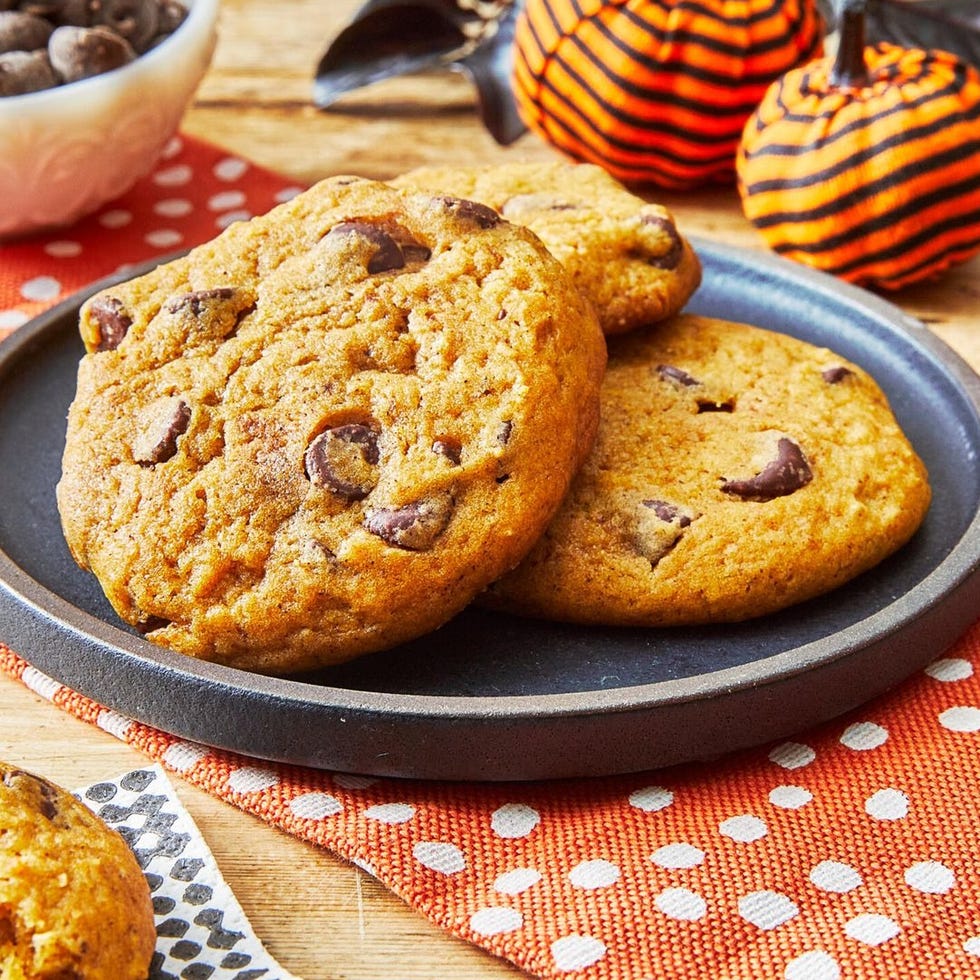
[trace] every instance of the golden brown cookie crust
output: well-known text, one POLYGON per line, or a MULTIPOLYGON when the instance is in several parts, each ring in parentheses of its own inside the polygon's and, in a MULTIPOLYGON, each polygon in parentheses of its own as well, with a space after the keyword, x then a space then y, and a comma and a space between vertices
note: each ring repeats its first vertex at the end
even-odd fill
POLYGON ((161 645, 205 659, 275 674, 307 669, 396 644, 439 626, 524 555, 550 519, 594 437, 606 347, 594 312, 535 236, 479 205, 442 195, 414 194, 351 176, 330 179, 261 218, 234 225, 212 242, 159 269, 93 297, 81 310, 81 331, 87 345, 71 410, 58 501, 67 541, 78 563, 94 572, 117 612, 161 645))
POLYGON ((539 237, 595 305, 605 334, 616 334, 666 318, 681 310, 701 281, 701 266, 696 254, 665 207, 639 199, 599 166, 561 162, 506 163, 482 168, 429 167, 416 169, 392 180, 393 185, 446 193, 480 201, 498 210, 508 220, 527 226, 539 237))
POLYGON ((43 980, 54 977, 77 977, 86 980, 146 980, 157 937, 149 889, 136 860, 124 840, 71 795, 48 781, 4 763, 0 763, 0 973, 11 980, 43 980))
POLYGON ((828 350, 752 326, 686 315, 611 342, 598 441, 560 511, 526 561, 486 592, 484 603, 508 611, 582 623, 659 626, 737 621, 766 614, 835 588, 883 559, 907 541, 923 520, 931 497, 926 471, 893 417, 883 393, 867 373, 828 350))

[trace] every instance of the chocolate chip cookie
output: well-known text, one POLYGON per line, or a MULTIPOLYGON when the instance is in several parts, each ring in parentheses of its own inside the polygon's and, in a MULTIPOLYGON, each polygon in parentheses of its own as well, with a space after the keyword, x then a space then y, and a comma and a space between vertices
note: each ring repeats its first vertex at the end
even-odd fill
POLYGON ((355 177, 336 177, 138 279, 101 291, 83 306, 79 325, 87 347, 70 413, 58 502, 66 538, 78 564, 93 571, 118 614, 159 644, 198 657, 272 674, 299 671, 386 647, 436 628, 522 558, 552 517, 595 436, 606 345, 593 309, 534 235, 481 204, 445 195, 417 194, 355 177))
POLYGON ((905 544, 925 516, 931 495, 925 468, 900 429, 880 388, 865 371, 830 351, 753 326, 682 315, 649 331, 638 331, 610 343, 609 365, 602 392, 602 420, 596 446, 547 532, 522 565, 488 590, 484 602, 512 612, 584 623, 658 626, 737 621, 769 613, 837 587, 905 544))
POLYGON ((506 219, 529 227, 564 265, 572 279, 596 305, 604 333, 617 334, 664 318, 680 310, 700 283, 701 269, 697 256, 664 207, 641 200, 597 165, 556 162, 506 164, 474 169, 420 168, 394 179, 395 186, 417 187, 477 200, 498 210, 506 219))
POLYGON ((111 829, 66 791, 31 773, 0 762, 0 975, 16 980, 39 980, 43 978, 84 978, 88 980, 146 980, 156 941, 155 923, 148 885, 132 852, 118 833, 111 829))

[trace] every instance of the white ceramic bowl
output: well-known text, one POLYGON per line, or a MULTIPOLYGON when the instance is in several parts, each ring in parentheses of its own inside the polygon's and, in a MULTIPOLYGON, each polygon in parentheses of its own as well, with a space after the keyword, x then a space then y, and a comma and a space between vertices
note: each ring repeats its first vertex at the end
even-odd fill
POLYGON ((9 238, 45 228, 67 225, 123 193, 151 169, 178 126, 188 104, 209 65, 215 45, 219 0, 183 0, 189 16, 168 39, 120 69, 48 90, 17 96, 0 97, 0 238, 9 238))

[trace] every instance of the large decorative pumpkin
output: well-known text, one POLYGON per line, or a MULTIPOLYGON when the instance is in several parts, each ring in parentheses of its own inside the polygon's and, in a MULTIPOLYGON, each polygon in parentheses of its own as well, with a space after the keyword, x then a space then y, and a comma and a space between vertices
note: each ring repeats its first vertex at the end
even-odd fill
POLYGON ((779 253, 858 284, 893 289, 933 277, 980 250, 980 73, 950 53, 911 49, 886 43, 864 44, 864 0, 844 0, 837 54, 788 73, 771 87, 745 129, 737 163, 739 188, 746 216, 757 226, 767 244, 779 253))
POLYGON ((651 182, 674 190, 734 179, 734 162, 741 130, 772 81, 791 68, 821 53, 824 27, 814 0, 527 0, 515 29, 514 92, 519 112, 527 126, 572 158, 599 164, 624 182, 651 182))

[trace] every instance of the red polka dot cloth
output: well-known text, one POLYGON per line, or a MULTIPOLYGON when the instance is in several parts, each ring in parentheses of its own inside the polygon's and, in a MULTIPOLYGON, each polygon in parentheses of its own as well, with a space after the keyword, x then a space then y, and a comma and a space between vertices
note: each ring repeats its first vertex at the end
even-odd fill
MULTIPOLYGON (((980 975, 980 633, 979 622, 950 649, 891 693, 815 730, 715 762, 616 777, 538 783, 456 784, 372 778, 272 764, 186 742, 105 708, 59 684, 0 643, 0 668, 55 705, 119 738, 195 785, 286 831, 354 862, 444 929, 514 963, 531 976, 580 980, 815 980, 909 978, 932 980, 980 975)), ((8 330, 74 288, 127 262, 210 236, 234 215, 260 211, 291 192, 285 181, 184 138, 155 172, 122 200, 73 229, 0 249, 0 320, 8 330)))

